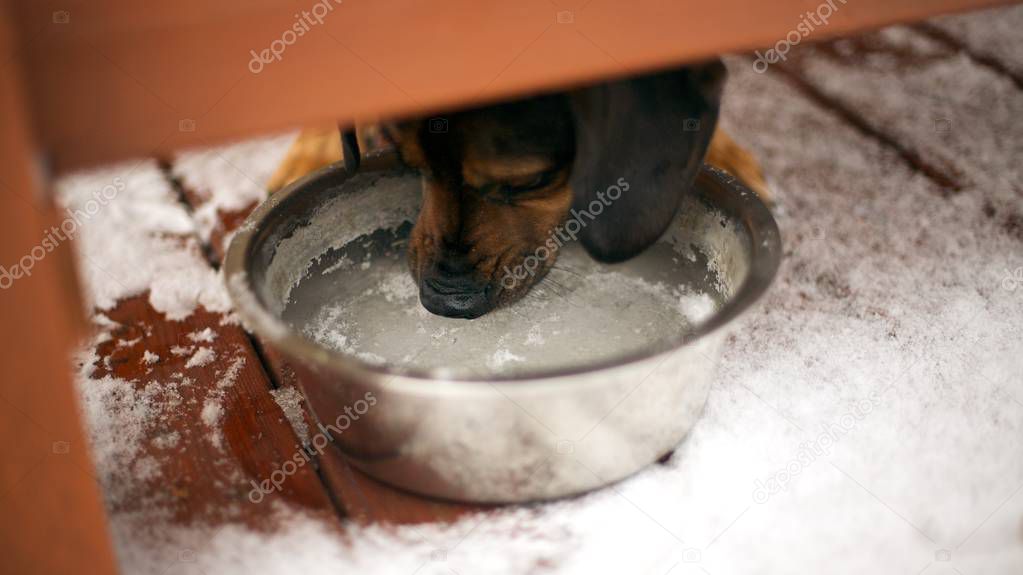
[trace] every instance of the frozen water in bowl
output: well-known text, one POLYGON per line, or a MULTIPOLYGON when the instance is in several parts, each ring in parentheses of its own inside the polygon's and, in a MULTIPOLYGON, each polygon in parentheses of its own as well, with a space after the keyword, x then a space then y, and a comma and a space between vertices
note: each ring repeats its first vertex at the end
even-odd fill
MULTIPOLYGON (((418 200, 418 183, 413 176, 377 179, 354 193, 338 196, 324 204, 308 222, 282 241, 268 275, 281 287, 279 314, 288 324, 317 344, 373 364, 420 369, 436 369, 471 377, 583 367, 638 352, 665 340, 673 340, 690 332, 725 303, 734 283, 724 273, 719 252, 693 234, 720 232, 726 222, 693 199, 687 199, 681 217, 660 242, 627 263, 608 265, 591 260, 579 243, 570 242, 561 247, 554 269, 521 300, 473 320, 445 318, 428 312, 419 301, 419 290, 409 271, 405 252, 418 200)), ((718 235, 734 238, 730 232, 718 235)))

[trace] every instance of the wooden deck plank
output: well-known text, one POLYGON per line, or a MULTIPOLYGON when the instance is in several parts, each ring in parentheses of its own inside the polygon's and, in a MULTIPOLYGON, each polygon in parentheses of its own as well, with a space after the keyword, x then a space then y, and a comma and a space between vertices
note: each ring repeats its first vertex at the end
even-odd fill
MULTIPOLYGON (((1023 218, 1017 208, 1023 189, 1023 172, 1015 158, 1023 156, 1023 126, 1017 120, 1023 112, 1023 93, 1012 79, 954 47, 912 28, 896 27, 874 34, 806 48, 797 52, 782 69, 813 96, 855 116, 854 120, 880 135, 882 140, 929 168, 922 171, 951 193, 967 190, 986 198, 985 211, 1001 219, 1006 232, 1023 238, 1023 218)), ((993 21, 999 19, 999 11, 983 15, 993 21)))
MULTIPOLYGON (((190 152, 181 155, 172 162, 170 169, 182 187, 183 195, 197 217, 201 229, 212 230, 205 238, 209 241, 209 253, 219 261, 226 248, 224 241, 256 205, 250 198, 266 197, 265 188, 287 150, 280 139, 272 138, 190 152), (216 219, 204 220, 208 216, 216 219)), ((450 521, 465 513, 479 507, 424 498, 381 483, 349 465, 336 451, 330 451, 326 457, 317 457, 319 474, 346 515, 362 523, 407 524, 450 521)), ((270 347, 261 343, 259 347, 265 363, 271 371, 274 385, 283 388, 298 389, 298 382, 286 359, 270 347)), ((302 417, 310 430, 316 430, 316 421, 303 403, 302 417)))
POLYGON ((1023 36, 1020 32, 1023 28, 1023 5, 994 9, 935 19, 920 26, 924 31, 945 40, 970 53, 971 57, 988 66, 1012 78, 1018 87, 1023 91, 1023 60, 1020 56, 1023 52, 1023 36))
POLYGON ((267 197, 266 185, 295 137, 295 132, 260 138, 227 146, 215 147, 179 154, 166 162, 166 167, 190 208, 197 227, 200 240, 206 244, 214 258, 213 265, 219 265, 232 232, 256 206, 267 197))
POLYGON ((143 533, 157 537, 182 525, 244 525, 261 531, 272 527, 282 505, 338 528, 338 512, 312 465, 302 465, 280 477, 282 466, 301 452, 297 437, 270 393, 269 378, 247 334, 228 312, 224 290, 199 248, 200 244, 186 208, 154 161, 66 178, 58 183, 58 198, 72 210, 88 210, 88 198, 95 198, 101 181, 121 182, 117 195, 81 223, 77 245, 86 288, 97 308, 93 318, 98 336, 84 348, 77 382, 91 432, 94 454, 113 527, 115 544, 123 561, 148 544, 139 536, 143 533), (253 487, 274 477, 281 487, 253 487), (139 285, 148 281, 150 288, 135 294, 139 285), (116 242, 115 251, 101 249, 116 242), (191 302, 193 309, 180 309, 191 302))
MULTIPOLYGON (((835 482, 786 492, 786 502, 801 507, 810 523, 823 522, 820 509, 845 507, 857 513, 881 510, 874 521, 862 519, 862 548, 882 549, 903 528, 899 550, 921 549, 921 556, 935 557, 934 548, 959 544, 957 560, 974 559, 971 569, 999 571, 992 554, 1015 547, 1020 505, 1004 508, 998 528, 987 527, 987 540, 962 541, 1023 482, 1018 465, 997 489, 965 493, 961 486, 991 476, 977 464, 965 468, 943 448, 962 439, 979 450, 997 434, 937 431, 950 418, 966 417, 980 427, 1003 415, 977 414, 968 406, 976 400, 950 396, 950 388, 983 397, 998 387, 980 375, 982 362, 971 363, 970 355, 998 354, 1007 362, 1018 329, 1000 319, 1019 306, 1019 297, 998 286, 1006 270, 1019 267, 1019 246, 983 213, 986 195, 1013 191, 971 187, 946 198, 886 143, 848 128, 842 114, 829 107, 808 105, 804 93, 774 74, 757 75, 748 60, 732 62, 722 121, 726 129, 761 160, 778 196, 777 216, 786 248, 782 271, 760 308, 765 311, 727 348, 708 409, 737 409, 726 389, 739 381, 729 374, 747 373, 749 389, 773 409, 790 417, 812 435, 841 409, 817 399, 831 394, 820 387, 840 385, 842 398, 856 397, 884 381, 897 382, 896 394, 834 452, 835 482), (865 497, 857 504, 836 502, 844 484, 865 497), (835 341, 819 348, 804 331, 815 324, 827 327, 815 333, 835 341), (785 365, 791 365, 797 386, 783 387, 785 365), (936 507, 962 501, 961 511, 943 513, 936 507), (883 375, 901 361, 914 368, 883 375), (916 418, 916 409, 942 411, 916 418), (902 521, 921 527, 933 543, 902 521), (905 481, 907 468, 920 480, 905 481), (768 375, 776 383, 764 385, 761 377, 768 375), (920 496, 920 485, 927 485, 927 496, 920 496)), ((919 121, 911 114, 883 125, 872 120, 870 107, 892 107, 900 94, 905 108, 923 105, 905 89, 903 72, 891 65, 893 58, 850 58, 848 83, 862 82, 869 73, 877 76, 875 96, 850 103, 851 108, 867 117, 876 128, 901 137, 891 124, 919 121)), ((791 509, 768 508, 774 501, 757 510, 765 514, 760 527, 750 528, 748 514, 714 547, 714 556, 733 550, 749 562, 732 570, 756 572, 757 558, 770 556, 762 537, 771 537, 778 524, 799 525, 791 509)), ((913 565, 907 554, 877 559, 874 567, 844 567, 836 571, 935 571, 942 563, 913 565)), ((780 559, 785 570, 818 571, 829 561, 852 555, 831 548, 814 569, 800 550, 780 559)), ((951 101, 944 112, 989 128, 991 119, 951 101)), ((991 146, 975 153, 989 153, 991 164, 1014 157, 1010 150, 991 146)), ((997 382, 1018 391, 1018 378, 997 382)), ((712 552, 703 555, 708 572, 718 572, 709 562, 712 552)), ((828 75, 810 79, 839 82, 828 75)), ((1005 448, 1018 449, 1015 437, 1005 448)))
MULTIPOLYGON (((298 441, 270 394, 266 375, 245 333, 237 325, 223 324, 224 315, 198 309, 182 321, 170 321, 152 307, 144 294, 121 301, 104 315, 115 324, 108 338, 96 347, 90 380, 101 380, 109 376, 129 382, 141 394, 151 385, 159 386, 166 401, 176 405, 161 417, 137 455, 137 461, 154 462, 158 468, 144 473, 153 477, 127 486, 106 485, 108 492, 120 493, 110 513, 145 513, 152 502, 146 494, 161 493, 161 510, 178 523, 240 521, 256 527, 270 515, 270 504, 254 504, 248 496, 253 487, 249 481, 266 479, 298 450, 298 441), (216 357, 202 365, 190 365, 201 348, 211 349, 216 357), (204 411, 219 406, 223 416, 213 427, 204 420, 204 411), (188 336, 206 333, 213 341, 195 341, 188 336), (159 357, 148 363, 146 353, 159 357)), ((281 498, 293 506, 328 517, 335 512, 311 466, 301 468, 282 484, 281 498)))

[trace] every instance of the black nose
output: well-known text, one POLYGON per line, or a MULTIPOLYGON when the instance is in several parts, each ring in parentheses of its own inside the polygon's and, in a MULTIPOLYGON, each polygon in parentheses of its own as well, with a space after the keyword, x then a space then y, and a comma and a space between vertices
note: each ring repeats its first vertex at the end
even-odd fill
POLYGON ((477 281, 468 273, 453 274, 443 266, 438 266, 436 272, 423 279, 420 288, 420 301, 427 310, 435 314, 455 318, 472 319, 486 314, 492 307, 489 296, 490 291, 488 285, 477 281))

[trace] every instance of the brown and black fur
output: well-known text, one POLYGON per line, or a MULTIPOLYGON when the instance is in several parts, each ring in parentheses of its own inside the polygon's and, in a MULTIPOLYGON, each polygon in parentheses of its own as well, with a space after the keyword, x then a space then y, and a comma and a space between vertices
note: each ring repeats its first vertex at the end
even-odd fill
POLYGON ((472 317, 520 298, 554 264, 554 256, 545 259, 529 281, 501 282, 503 273, 518 266, 551 236, 567 214, 573 198, 568 182, 574 154, 574 134, 567 98, 562 95, 552 95, 454 113, 432 121, 411 121, 392 126, 389 130, 406 162, 420 169, 424 179, 423 205, 411 237, 409 251, 410 270, 420 286, 421 300, 428 310, 449 315, 472 317))
MULTIPOLYGON (((717 62, 702 66, 661 73, 563 93, 549 94, 432 117, 383 124, 381 130, 406 162, 423 175, 423 205, 410 239, 409 268, 419 287, 422 304, 432 312, 453 317, 473 318, 523 297, 553 265, 557 256, 555 249, 522 279, 506 282, 508 270, 521 269, 524 259, 549 241, 572 210, 584 209, 601 195, 603 213, 583 229, 581 242, 593 256, 604 261, 620 261, 633 256, 658 238, 673 217, 679 201, 704 160, 735 173, 762 196, 767 190, 754 159, 715 127, 724 72, 717 62), (600 193, 623 176, 630 181, 629 191, 611 204, 600 193)), ((300 138, 272 185, 278 185, 339 156, 337 131, 331 132, 331 144, 315 145, 328 137, 321 132, 300 138)))

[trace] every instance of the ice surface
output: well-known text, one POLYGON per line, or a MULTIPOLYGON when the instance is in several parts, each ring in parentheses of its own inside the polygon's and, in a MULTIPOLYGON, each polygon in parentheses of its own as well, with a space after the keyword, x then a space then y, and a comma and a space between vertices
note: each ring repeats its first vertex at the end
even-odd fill
POLYGON ((662 243, 632 262, 610 266, 592 261, 578 244, 568 244, 562 251, 554 270, 522 300, 473 320, 446 318, 428 312, 419 301, 419 291, 405 264, 403 241, 395 241, 378 257, 370 258, 370 249, 356 263, 345 253, 323 273, 306 273, 306 280, 291 292, 295 302, 283 314, 309 337, 323 345, 373 363, 420 368, 449 368, 480 374, 579 366, 639 351, 648 345, 685 334, 716 309, 718 294, 704 291, 717 281, 705 282, 694 288, 687 278, 711 278, 704 260, 680 258, 672 248, 662 243))

